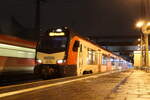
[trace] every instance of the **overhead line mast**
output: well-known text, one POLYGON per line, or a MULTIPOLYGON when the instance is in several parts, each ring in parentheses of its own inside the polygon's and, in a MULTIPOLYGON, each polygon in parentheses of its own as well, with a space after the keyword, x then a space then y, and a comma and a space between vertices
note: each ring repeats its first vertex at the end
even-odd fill
POLYGON ((40 39, 39 38, 39 37, 41 29, 41 25, 40 20, 41 22, 41 16, 40 18, 41 14, 41 10, 40 12, 41 7, 41 5, 40 7, 41 2, 45 2, 48 0, 36 0, 36 4, 35 13, 35 19, 34 32, 34 40, 40 39))

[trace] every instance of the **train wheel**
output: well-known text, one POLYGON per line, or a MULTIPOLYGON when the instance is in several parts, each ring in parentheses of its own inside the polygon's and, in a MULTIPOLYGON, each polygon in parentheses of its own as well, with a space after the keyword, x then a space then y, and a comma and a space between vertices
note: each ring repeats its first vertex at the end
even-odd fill
POLYGON ((39 76, 39 75, 41 72, 41 68, 39 66, 35 66, 34 69, 34 74, 38 76, 39 76))
POLYGON ((85 71, 84 70, 83 75, 88 74, 92 74, 93 73, 92 70, 88 70, 90 71, 85 71))

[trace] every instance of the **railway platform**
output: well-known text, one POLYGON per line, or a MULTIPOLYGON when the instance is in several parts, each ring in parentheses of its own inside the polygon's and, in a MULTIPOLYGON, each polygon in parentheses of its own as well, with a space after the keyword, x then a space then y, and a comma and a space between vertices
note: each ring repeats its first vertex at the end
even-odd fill
POLYGON ((124 83, 125 84, 120 85, 117 90, 110 95, 106 100, 150 100, 150 73, 148 73, 144 71, 139 70, 135 70, 124 83))
POLYGON ((122 72, 107 73, 90 75, 86 75, 79 77, 74 77, 59 79, 42 81, 24 84, 11 86, 1 87, 0 90, 0 100, 44 100, 105 100, 110 99, 109 96, 112 96, 113 92, 118 89, 119 86, 126 81, 129 76, 133 73, 133 70, 130 70, 122 72))

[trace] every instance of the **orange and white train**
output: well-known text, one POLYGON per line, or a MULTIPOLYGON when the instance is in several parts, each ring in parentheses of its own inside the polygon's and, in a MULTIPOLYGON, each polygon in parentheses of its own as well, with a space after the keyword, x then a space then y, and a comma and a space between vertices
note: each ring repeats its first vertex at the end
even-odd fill
POLYGON ((35 74, 36 74, 44 78, 48 78, 48 77, 56 75, 67 76, 71 76, 75 75, 80 76, 84 74, 95 73, 104 72, 113 70, 117 70, 128 69, 131 64, 127 61, 121 57, 117 55, 86 39, 76 34, 71 31, 66 27, 62 27, 64 28, 53 28, 49 30, 43 34, 42 35, 38 43, 36 50, 36 61, 38 62, 34 70, 35 70, 35 74))
POLYGON ((4 35, 0 35, 0 75, 5 75, 18 74, 29 73, 33 73, 34 65, 35 67, 35 51, 36 43, 34 42, 30 42, 16 37, 4 35))

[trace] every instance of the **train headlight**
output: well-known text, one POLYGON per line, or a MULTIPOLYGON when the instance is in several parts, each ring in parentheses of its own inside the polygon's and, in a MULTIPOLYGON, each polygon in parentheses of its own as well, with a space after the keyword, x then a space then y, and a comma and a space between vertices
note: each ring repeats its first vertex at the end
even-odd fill
POLYGON ((62 32, 62 29, 56 29, 56 32, 62 32))
POLYGON ((61 64, 65 62, 66 61, 61 59, 56 61, 58 63, 56 64, 61 64))
POLYGON ((38 63, 40 63, 41 65, 42 61, 43 60, 38 59, 37 62, 38 63))

